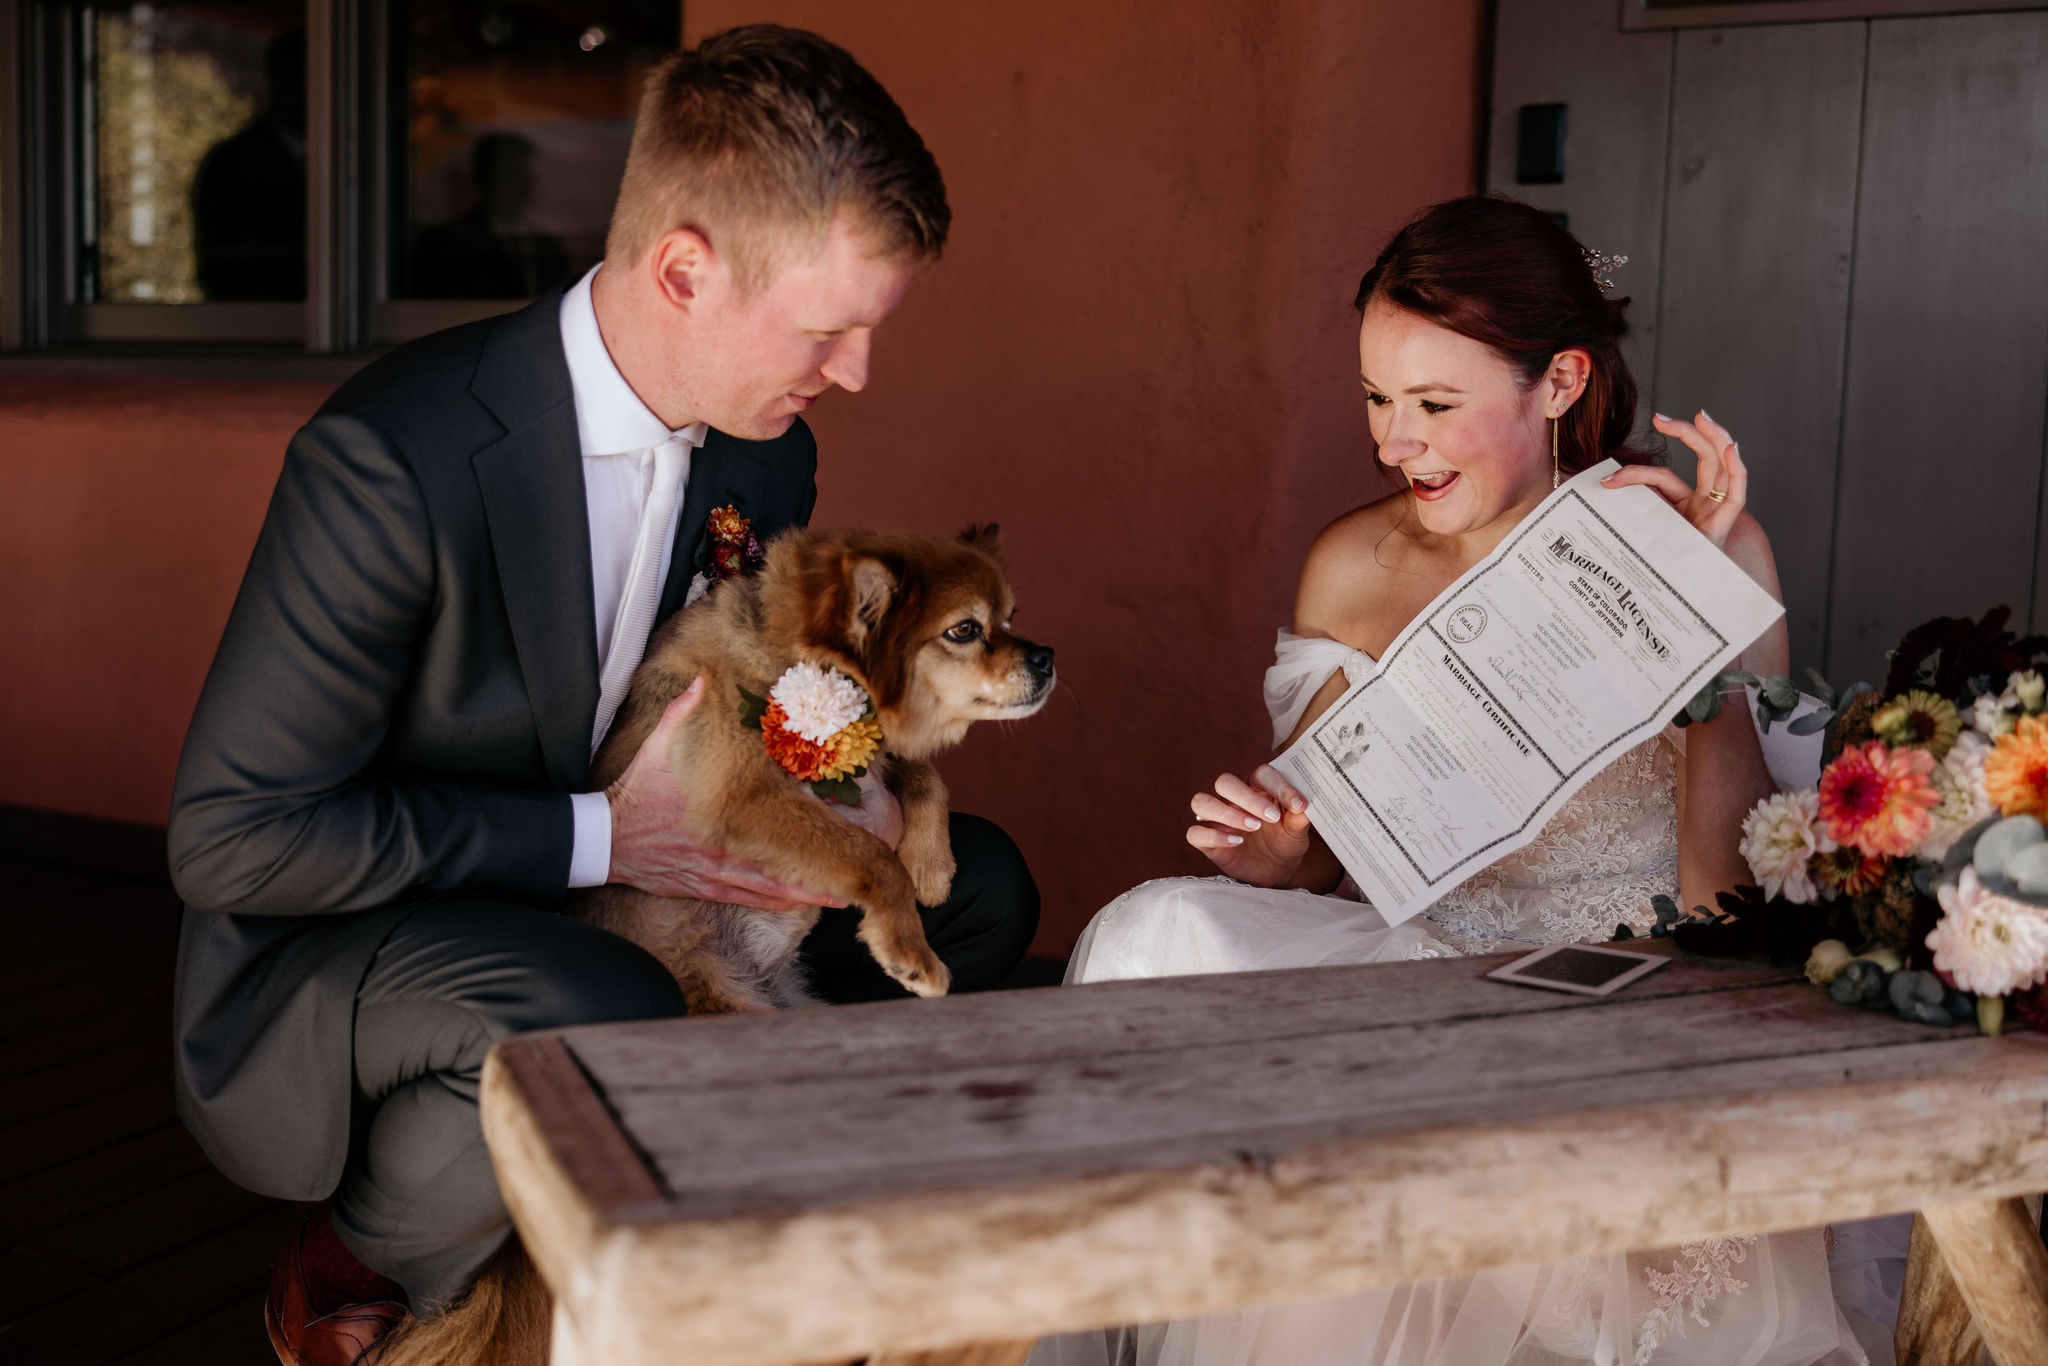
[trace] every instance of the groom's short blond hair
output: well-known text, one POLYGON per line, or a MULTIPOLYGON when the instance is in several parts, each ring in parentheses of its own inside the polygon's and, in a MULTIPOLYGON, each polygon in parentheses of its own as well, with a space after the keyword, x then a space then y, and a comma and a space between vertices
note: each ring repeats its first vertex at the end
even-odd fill
POLYGON ((637 262, 667 231, 690 227, 730 261, 744 289, 764 284, 786 246, 819 234, 842 209, 855 214, 878 252, 928 261, 942 250, 950 219, 942 177, 932 156, 887 91, 847 51, 809 32, 769 24, 729 29, 663 61, 649 73, 606 245, 607 258, 637 262))

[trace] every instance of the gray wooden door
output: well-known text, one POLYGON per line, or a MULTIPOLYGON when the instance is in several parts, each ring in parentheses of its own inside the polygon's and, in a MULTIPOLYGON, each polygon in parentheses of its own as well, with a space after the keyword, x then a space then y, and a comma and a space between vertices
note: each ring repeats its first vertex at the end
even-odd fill
POLYGON ((1816 665, 1838 683, 1883 676, 1886 650, 1918 620, 2010 604, 2020 624, 2048 630, 2048 481, 2048 11, 1622 33, 1614 0, 1500 0, 1490 128, 1488 186, 1564 214, 1583 243, 1631 258, 1615 284, 1634 298, 1632 360, 1649 408, 1686 416, 1703 407, 1735 430, 1752 473, 1751 506, 1771 536, 1785 590, 1794 663, 1816 665), (1514 137, 1518 106, 1551 101, 1569 106, 1564 183, 1516 185, 1514 137))

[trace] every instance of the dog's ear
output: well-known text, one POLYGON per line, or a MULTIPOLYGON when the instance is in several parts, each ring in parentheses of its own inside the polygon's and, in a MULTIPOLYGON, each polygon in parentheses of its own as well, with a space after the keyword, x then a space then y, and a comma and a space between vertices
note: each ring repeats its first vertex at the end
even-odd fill
POLYGON ((972 524, 959 534, 958 540, 985 553, 1001 565, 1003 558, 999 525, 993 522, 972 524))
POLYGON ((842 625, 847 639, 860 652, 878 629, 896 594, 897 582, 895 574, 880 560, 871 556, 853 556, 845 568, 848 597, 847 617, 842 625))
POLYGON ((848 538, 836 536, 814 544, 803 568, 804 595, 808 609, 804 635, 812 645, 837 651, 855 662, 866 655, 897 596, 899 587, 897 574, 883 558, 862 549, 848 538))

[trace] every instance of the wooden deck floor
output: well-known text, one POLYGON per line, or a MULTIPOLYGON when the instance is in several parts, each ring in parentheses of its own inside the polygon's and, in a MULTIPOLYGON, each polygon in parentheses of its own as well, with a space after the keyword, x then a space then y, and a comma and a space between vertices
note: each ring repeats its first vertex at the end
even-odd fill
MULTIPOLYGON (((102 826, 0 808, 0 1091, 0 1341, 0 1361, 19 1366, 199 1366, 275 1366, 259 1311, 271 1263, 302 1209, 241 1191, 215 1172, 174 1115, 171 1085, 170 998, 178 903, 167 883, 147 874, 162 832, 102 826), (26 848, 58 850, 55 862, 7 857, 26 848), (91 853, 111 832, 120 851, 101 862, 91 853), (81 867, 108 867, 115 875, 78 872, 81 867)), ((1029 958, 1012 978, 1013 986, 1047 985, 1059 981, 1059 963, 1029 958)))
POLYGON ((299 1213, 296 1207, 245 1193, 214 1172, 172 1111, 169 1009, 177 903, 168 886, 0 860, 0 914, 6 952, 0 959, 0 1076, 7 1098, 0 1121, 0 1360, 30 1366, 100 1366, 102 1362, 274 1366, 259 1312, 270 1264, 299 1213))

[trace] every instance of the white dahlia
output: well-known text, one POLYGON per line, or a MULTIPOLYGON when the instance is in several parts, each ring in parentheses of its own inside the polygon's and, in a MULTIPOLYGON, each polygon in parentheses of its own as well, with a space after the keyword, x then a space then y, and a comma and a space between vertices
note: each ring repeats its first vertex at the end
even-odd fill
POLYGON ((1956 839, 1974 825, 1995 811, 1985 788, 1985 760, 1992 750, 1992 742, 1973 730, 1966 730, 1930 775, 1930 782, 1938 798, 1927 835, 1915 852, 1919 857, 1940 862, 1956 839))
POLYGON ((2006 700, 2018 703, 2028 715, 2038 714, 2043 708, 2044 700, 2048 700, 2048 683, 2038 671, 2030 669, 2011 673, 2006 691, 2006 700))
POLYGON ((1826 833, 1818 815, 1818 794, 1812 789, 1766 797, 1744 818, 1740 850, 1767 897, 1784 899, 1799 904, 1813 904, 1818 894, 1808 871, 1812 855, 1834 851, 1836 844, 1826 833))
MULTIPOLYGON (((1993 739, 2014 729, 2015 717, 2007 711, 2007 697, 1987 692, 1978 696, 1964 717, 1968 726, 1985 737, 1993 739)), ((2012 705, 2017 706, 2017 690, 2008 689, 2012 694, 2012 705)))
POLYGON ((2048 976, 2048 912, 2001 896, 1982 885, 1973 868, 1965 866, 1956 885, 1942 884, 1936 891, 1944 916, 1925 941, 1934 952, 1935 966, 1950 974, 1959 988, 1983 995, 2001 996, 2039 984, 2048 976))
POLYGON ((771 690, 771 699, 787 714, 781 728, 820 745, 862 717, 868 708, 868 697, 854 681, 843 674, 808 663, 798 663, 785 672, 771 690))

